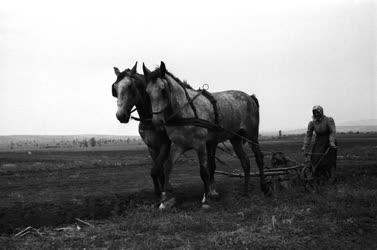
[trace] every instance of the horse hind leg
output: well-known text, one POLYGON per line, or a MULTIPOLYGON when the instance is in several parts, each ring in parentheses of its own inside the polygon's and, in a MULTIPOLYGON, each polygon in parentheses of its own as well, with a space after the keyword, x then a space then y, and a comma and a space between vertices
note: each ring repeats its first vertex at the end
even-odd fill
POLYGON ((234 150, 236 154, 240 160, 242 166, 244 171, 244 193, 247 197, 249 189, 250 169, 250 162, 243 148, 243 143, 242 139, 237 139, 239 138, 230 140, 234 150))
POLYGON ((261 152, 259 144, 258 139, 252 139, 252 142, 249 142, 249 145, 255 156, 255 158, 259 171, 260 178, 260 182, 261 188, 264 193, 266 196, 270 196, 272 193, 271 189, 269 187, 266 182, 264 172, 264 157, 262 152, 261 152))

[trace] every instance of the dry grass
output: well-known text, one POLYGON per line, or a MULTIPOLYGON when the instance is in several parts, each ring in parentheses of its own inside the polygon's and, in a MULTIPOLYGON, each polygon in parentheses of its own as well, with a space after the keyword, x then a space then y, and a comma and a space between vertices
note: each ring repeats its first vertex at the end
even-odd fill
MULTIPOLYGON (((68 248, 105 248, 164 249, 176 248, 183 249, 211 248, 224 249, 265 248, 309 248, 313 249, 324 248, 353 249, 358 248, 377 249, 377 157, 372 144, 365 144, 361 148, 355 147, 355 142, 345 142, 342 150, 361 157, 354 159, 339 160, 339 182, 335 185, 321 186, 319 195, 306 193, 301 186, 275 193, 271 198, 263 197, 256 179, 252 184, 253 193, 248 197, 241 196, 242 180, 217 176, 218 185, 221 196, 219 200, 211 202, 211 210, 200 210, 201 183, 199 177, 195 176, 194 181, 186 179, 198 174, 198 169, 177 169, 175 186, 179 205, 170 210, 162 212, 158 211, 150 188, 135 192, 131 195, 117 196, 118 190, 111 192, 111 184, 103 184, 102 188, 109 190, 110 195, 99 196, 108 200, 97 204, 83 203, 76 208, 97 211, 102 208, 115 210, 100 219, 95 219, 98 214, 83 216, 83 219, 91 223, 94 227, 82 226, 78 231, 73 221, 64 221, 62 225, 42 226, 40 231, 44 233, 42 237, 34 235, 17 238, 4 234, 0 239, 0 245, 4 248, 31 248, 35 249, 68 248), (72 230, 58 231, 53 229, 63 226, 71 226, 72 230)), ((299 144, 297 143, 286 149, 293 154, 299 144)), ((180 162, 185 166, 192 163, 190 155, 187 160, 180 162)), ((118 154, 108 155, 109 161, 115 160, 118 154)), ((279 148, 279 142, 268 146, 279 148)), ((78 203, 83 202, 79 195, 78 203)), ((64 211, 64 205, 58 212, 64 211)), ((71 216, 76 216, 74 209, 71 216)), ((112 179, 119 183, 120 179, 112 179)), ((147 187, 151 183, 144 183, 147 187)), ((116 168, 117 172, 122 168, 116 168)))

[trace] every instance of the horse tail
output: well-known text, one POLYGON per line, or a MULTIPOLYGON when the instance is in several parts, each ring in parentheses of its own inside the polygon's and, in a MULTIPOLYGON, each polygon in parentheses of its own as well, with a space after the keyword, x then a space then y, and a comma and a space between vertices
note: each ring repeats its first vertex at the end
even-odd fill
POLYGON ((253 94, 249 96, 255 101, 255 102, 258 108, 259 108, 259 102, 256 96, 254 95, 256 94, 253 94))

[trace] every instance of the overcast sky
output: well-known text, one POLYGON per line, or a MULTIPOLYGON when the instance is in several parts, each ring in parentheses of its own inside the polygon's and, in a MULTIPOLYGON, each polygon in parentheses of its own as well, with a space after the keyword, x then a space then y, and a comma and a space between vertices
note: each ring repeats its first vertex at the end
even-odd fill
POLYGON ((377 46, 376 3, 372 1, 353 0, 333 1, 192 1, 62 1, 13 1, 2 1, 0 8, 0 134, 73 134, 86 133, 136 135, 138 122, 132 121, 128 124, 120 124, 115 116, 117 100, 111 96, 111 85, 115 80, 113 66, 123 69, 132 67, 135 61, 139 62, 138 72, 142 72, 141 66, 144 61, 149 68, 157 67, 162 59, 166 63, 167 69, 196 88, 206 82, 212 91, 236 89, 258 96, 261 107, 261 131, 302 128, 306 126, 311 117, 312 105, 323 105, 325 114, 333 117, 338 124, 348 121, 377 119, 377 46))

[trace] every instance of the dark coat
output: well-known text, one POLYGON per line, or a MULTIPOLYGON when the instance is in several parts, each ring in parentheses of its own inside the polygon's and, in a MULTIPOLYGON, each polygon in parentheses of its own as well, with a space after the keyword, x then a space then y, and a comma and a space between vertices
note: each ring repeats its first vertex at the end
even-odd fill
POLYGON ((310 160, 314 170, 315 175, 329 175, 326 177, 330 177, 331 169, 336 167, 337 149, 333 146, 337 145, 335 137, 336 133, 335 123, 333 118, 324 116, 319 121, 314 119, 309 122, 307 132, 304 141, 304 149, 309 147, 313 136, 313 132, 315 132, 315 139, 310 160), (327 152, 326 155, 321 155, 327 152), (327 150, 330 147, 328 151, 327 150))

